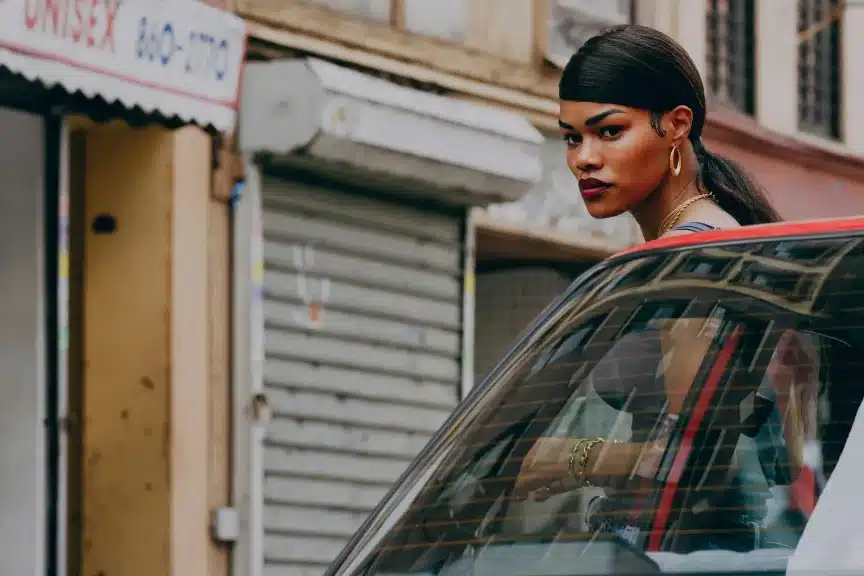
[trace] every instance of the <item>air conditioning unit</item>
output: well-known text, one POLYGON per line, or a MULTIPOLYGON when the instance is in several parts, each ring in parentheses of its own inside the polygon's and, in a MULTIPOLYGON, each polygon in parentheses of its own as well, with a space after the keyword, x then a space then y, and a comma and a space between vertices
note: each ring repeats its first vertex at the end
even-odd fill
POLYGON ((571 13, 573 18, 577 18, 587 23, 591 22, 605 27, 630 23, 630 0, 557 0, 558 7, 571 13))

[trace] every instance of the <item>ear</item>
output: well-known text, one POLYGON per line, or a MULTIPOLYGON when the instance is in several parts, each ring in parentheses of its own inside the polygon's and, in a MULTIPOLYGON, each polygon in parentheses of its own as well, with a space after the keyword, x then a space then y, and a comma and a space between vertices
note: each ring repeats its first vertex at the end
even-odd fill
POLYGON ((666 113, 664 119, 668 126, 667 130, 673 142, 681 143, 689 137, 693 122, 693 112, 689 107, 681 105, 666 113))

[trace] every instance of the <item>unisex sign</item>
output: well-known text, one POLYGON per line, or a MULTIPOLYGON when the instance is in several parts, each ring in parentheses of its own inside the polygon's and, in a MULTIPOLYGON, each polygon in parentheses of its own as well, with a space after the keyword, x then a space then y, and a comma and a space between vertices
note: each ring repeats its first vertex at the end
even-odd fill
POLYGON ((194 0, 0 0, 0 64, 31 79, 61 85, 67 89, 141 108, 224 130, 232 130, 235 122, 240 74, 245 53, 245 25, 242 19, 194 0))

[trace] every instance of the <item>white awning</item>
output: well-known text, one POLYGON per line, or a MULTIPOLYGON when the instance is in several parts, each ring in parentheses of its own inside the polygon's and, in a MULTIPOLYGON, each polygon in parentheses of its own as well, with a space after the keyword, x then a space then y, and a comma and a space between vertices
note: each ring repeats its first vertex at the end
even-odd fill
POLYGON ((242 153, 267 157, 274 161, 324 172, 331 176, 341 172, 354 181, 369 176, 377 186, 393 185, 401 193, 432 196, 440 200, 465 205, 481 205, 518 199, 541 178, 540 146, 544 138, 524 116, 402 86, 353 70, 315 59, 247 63, 244 74, 242 118, 239 129, 239 142, 242 153))
POLYGON ((47 87, 59 86, 67 91, 155 114, 225 131, 233 131, 238 107, 240 74, 245 54, 245 24, 242 19, 194 0, 0 0, 0 66, 47 87))

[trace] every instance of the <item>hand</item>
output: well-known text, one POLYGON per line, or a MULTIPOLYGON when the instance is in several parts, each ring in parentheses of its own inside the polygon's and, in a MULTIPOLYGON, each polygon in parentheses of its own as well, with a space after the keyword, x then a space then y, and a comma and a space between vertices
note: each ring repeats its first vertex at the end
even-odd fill
POLYGON ((568 474, 567 466, 570 452, 577 440, 569 438, 549 437, 537 439, 523 460, 515 490, 516 495, 525 496, 532 492, 566 478, 568 474))

